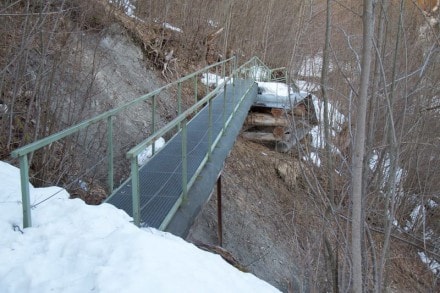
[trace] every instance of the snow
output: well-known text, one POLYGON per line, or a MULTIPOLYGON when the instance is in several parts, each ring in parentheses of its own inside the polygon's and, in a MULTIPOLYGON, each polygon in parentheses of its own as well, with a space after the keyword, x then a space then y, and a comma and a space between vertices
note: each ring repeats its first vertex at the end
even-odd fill
POLYGON ((300 76, 311 77, 320 77, 321 75, 322 67, 322 63, 323 61, 321 56, 320 55, 316 55, 316 56, 309 57, 304 60, 301 65, 300 69, 298 73, 300 76))
POLYGON ((135 6, 132 2, 131 0, 109 0, 109 4, 110 3, 114 4, 120 7, 124 10, 125 14, 131 17, 134 17, 135 6))
POLYGON ((373 151, 373 153, 369 160, 369 166, 370 170, 374 171, 375 170, 378 163, 379 157, 376 151, 373 151))
POLYGON ((182 29, 181 29, 170 24, 166 22, 165 21, 162 25, 164 26, 162 27, 169 29, 180 33, 183 32, 182 29))
MULTIPOLYGON (((334 131, 338 132, 342 130, 342 125, 346 122, 346 118, 344 114, 343 114, 336 108, 339 108, 331 103, 328 103, 328 115, 330 123, 330 128, 336 130, 334 131)), ((316 113, 317 116, 319 121, 324 122, 324 102, 319 100, 317 97, 313 96, 313 101, 316 113)))
POLYGON ((418 252, 418 254, 423 263, 427 264, 429 268, 433 273, 435 275, 440 276, 440 263, 430 258, 423 252, 418 252))
POLYGON ((255 81, 260 81, 269 80, 270 76, 269 72, 268 72, 267 68, 266 68, 262 66, 253 66, 248 69, 241 69, 244 70, 240 73, 246 73, 250 72, 250 74, 255 81))
MULTIPOLYGON (((137 158, 138 160, 138 164, 142 166, 142 165, 146 164, 153 154, 153 144, 149 146, 139 154, 138 154, 137 158)), ((161 149, 162 149, 165 144, 165 139, 161 137, 160 138, 154 141, 155 153, 161 149)))
MULTIPOLYGON (((316 114, 318 118, 319 124, 313 127, 309 132, 312 138, 311 144, 313 148, 318 149, 325 149, 324 119, 324 102, 319 100, 316 96, 312 95, 312 99, 314 104, 316 114)), ((342 126, 346 121, 346 116, 337 110, 337 108, 333 104, 329 103, 328 106, 328 113, 330 124, 330 133, 333 138, 342 130, 342 126)), ((304 158, 304 160, 310 161, 319 167, 321 165, 321 161, 318 153, 310 153, 309 156, 311 158, 304 158)), ((336 154, 341 154, 341 151, 329 141, 332 152, 336 154)))
MULTIPOLYGON (((205 85, 209 86, 213 86, 215 87, 225 82, 226 78, 222 78, 221 76, 211 73, 203 73, 201 78, 201 82, 205 85)), ((233 78, 228 79, 228 83, 232 83, 233 82, 233 78)))
POLYGON ((309 156, 303 156, 303 160, 312 162, 314 164, 318 167, 322 166, 321 165, 321 160, 318 153, 314 152, 311 152, 307 155, 309 156))
POLYGON ((210 18, 207 22, 209 26, 213 27, 215 28, 219 26, 219 23, 218 22, 211 19, 210 18))
MULTIPOLYGON (((264 82, 258 81, 258 86, 262 91, 265 94, 288 97, 289 95, 289 88, 286 83, 274 82, 264 82)), ((292 90, 291 89, 291 94, 293 94, 292 90)))
MULTIPOLYGON (((307 77, 316 77, 320 78, 321 76, 322 69, 323 63, 323 58, 319 53, 313 56, 309 56, 304 59, 298 72, 299 77, 300 76, 307 77)), ((334 69, 334 64, 330 61, 329 65, 329 69, 330 71, 334 69)))
POLYGON ((294 82, 296 83, 296 84, 301 91, 311 92, 315 92, 319 90, 320 89, 320 85, 309 81, 302 80, 298 80, 294 82))
POLYGON ((241 272, 227 263, 219 256, 199 249, 180 238, 154 229, 140 229, 130 223, 131 219, 125 212, 107 204, 96 206, 89 206, 79 199, 69 199, 69 194, 59 187, 35 188, 30 185, 31 204, 39 202, 41 198, 52 198, 32 208, 33 227, 25 229, 21 228, 22 216, 19 169, 0 161, 0 256, 0 293, 25 292, 211 292, 279 292, 275 288, 251 274, 241 272))
MULTIPOLYGON (((139 21, 144 22, 143 20, 135 16, 135 14, 136 6, 131 2, 135 2, 132 0, 108 0, 110 4, 111 3, 123 9, 124 13, 128 16, 133 18, 139 21)), ((180 28, 173 26, 173 25, 163 21, 162 25, 164 28, 172 30, 180 33, 183 32, 180 28)))

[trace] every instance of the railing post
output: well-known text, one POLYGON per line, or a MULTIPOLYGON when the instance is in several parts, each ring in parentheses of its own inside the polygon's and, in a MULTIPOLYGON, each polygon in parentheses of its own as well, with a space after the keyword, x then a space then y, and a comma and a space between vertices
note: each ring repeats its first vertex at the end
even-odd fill
POLYGON ((208 130, 208 160, 212 159, 211 158, 212 150, 212 145, 213 141, 212 136, 212 130, 213 126, 212 119, 212 99, 210 99, 208 103, 208 117, 209 121, 208 130))
MULTIPOLYGON (((178 104, 178 115, 180 115, 182 110, 181 106, 182 102, 181 91, 181 82, 178 82, 177 94, 178 104)), ((179 121, 178 128, 180 131, 181 124, 179 121)))
POLYGON ((233 86, 235 86, 236 79, 238 74, 237 71, 237 58, 238 57, 234 56, 233 63, 233 70, 232 74, 233 80, 233 86))
POLYGON ((182 131, 181 129, 182 137, 182 148, 181 146, 182 152, 182 186, 183 200, 186 200, 188 191, 187 170, 187 118, 185 118, 182 122, 182 131))
POLYGON ((206 74, 206 93, 209 93, 210 89, 209 91, 209 80, 208 76, 209 78, 208 74, 209 76, 209 71, 208 71, 204 74, 206 74))
POLYGON ((225 81, 223 88, 223 119, 222 136, 226 135, 225 134, 226 124, 226 104, 227 106, 226 99, 226 83, 225 81))
POLYGON ((197 103, 198 95, 198 81, 197 76, 194 76, 194 95, 195 103, 197 103))
MULTIPOLYGON (((152 135, 155 131, 156 115, 156 95, 153 95, 152 98, 153 102, 152 109, 152 118, 151 129, 151 133, 152 135)), ((156 154, 155 153, 155 142, 153 139, 152 148, 152 155, 156 154)))
POLYGON ((110 195, 113 191, 114 185, 114 156, 113 135, 113 116, 109 116, 107 122, 108 132, 107 130, 108 140, 108 179, 107 177, 109 191, 110 195))
POLYGON ((254 59, 253 74, 253 78, 255 82, 257 79, 257 61, 258 60, 254 59))
POLYGON ((222 238, 223 240, 223 235, 222 230, 223 232, 222 217, 222 197, 221 178, 221 174, 220 174, 217 180, 217 225, 217 229, 219 245, 221 248, 223 243, 222 238))
POLYGON ((131 166, 132 188, 132 200, 133 218, 134 224, 139 227, 140 225, 140 200, 139 179, 139 172, 138 165, 137 156, 133 156, 131 159, 131 166))
POLYGON ((19 157, 20 172, 21 184, 22 199, 23 221, 23 228, 27 228, 32 226, 31 210, 30 203, 29 179, 29 172, 28 159, 27 154, 26 154, 19 157))

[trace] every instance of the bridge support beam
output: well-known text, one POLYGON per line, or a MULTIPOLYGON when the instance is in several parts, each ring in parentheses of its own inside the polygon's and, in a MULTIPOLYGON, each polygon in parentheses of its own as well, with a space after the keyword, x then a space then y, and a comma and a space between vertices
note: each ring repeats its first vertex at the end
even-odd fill
POLYGON ((221 248, 223 241, 222 234, 222 196, 221 177, 221 172, 217 180, 217 223, 217 228, 219 245, 221 248))

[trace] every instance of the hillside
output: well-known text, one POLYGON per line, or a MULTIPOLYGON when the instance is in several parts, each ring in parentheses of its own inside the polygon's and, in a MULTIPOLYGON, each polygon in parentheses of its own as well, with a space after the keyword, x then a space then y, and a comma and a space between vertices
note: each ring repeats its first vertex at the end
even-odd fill
MULTIPOLYGON (((332 228, 330 221, 324 217, 323 205, 305 181, 310 180, 314 168, 292 156, 278 153, 261 145, 239 139, 233 149, 222 174, 223 204, 223 247, 230 251, 247 270, 285 292, 315 292, 330 285, 324 277, 326 259, 323 253, 325 244, 321 235, 332 228)), ((390 284, 387 289, 391 292, 431 292, 437 285, 432 283, 432 274, 420 260, 418 249, 395 237, 390 258, 390 284)), ((201 242, 214 245, 218 245, 217 228, 217 203, 215 189, 211 198, 196 220, 187 239, 195 243, 201 242)), ((382 237, 381 233, 374 232, 373 236, 378 242, 382 237)), ((341 246, 341 257, 345 254, 341 246)))

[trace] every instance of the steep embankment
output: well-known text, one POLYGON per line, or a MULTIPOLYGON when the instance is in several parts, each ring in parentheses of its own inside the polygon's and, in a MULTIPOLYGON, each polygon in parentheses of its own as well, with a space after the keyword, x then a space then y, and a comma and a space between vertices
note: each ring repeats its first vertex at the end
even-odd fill
MULTIPOLYGON (((291 154, 280 154, 264 146, 239 138, 226 162, 222 175, 223 237, 223 247, 233 254, 244 268, 283 291, 296 292, 312 292, 320 290, 328 285, 325 250, 324 233, 336 229, 324 216, 325 212, 322 200, 308 187, 307 178, 311 179, 312 167, 301 161, 291 154)), ((398 239, 393 237, 393 248, 390 253, 390 269, 388 285, 389 292, 425 292, 434 286, 431 274, 420 260, 417 249, 398 239)), ((217 198, 215 188, 212 196, 199 215, 190 231, 187 241, 196 242, 218 245, 217 226, 217 198)), ((341 258, 347 257, 345 248, 342 244, 338 246, 341 258)), ((374 232, 373 237, 377 240, 381 239, 382 234, 374 232)), ((349 222, 341 221, 343 230, 349 222)))
MULTIPOLYGON (((239 259, 244 267, 258 276, 285 291, 290 282, 295 286, 307 286, 303 276, 309 273, 309 267, 299 262, 300 256, 306 252, 302 249, 298 249, 306 239, 295 223, 302 222, 309 222, 311 229, 315 222, 313 208, 308 208, 303 194, 294 192, 301 184, 299 163, 288 156, 273 151, 261 145, 244 140, 239 138, 227 161, 222 175, 223 205, 223 246, 239 259), (286 179, 283 170, 288 170, 286 179)), ((189 241, 217 244, 217 201, 215 193, 204 208, 192 228, 188 237, 189 241)), ((309 233, 314 233, 312 228, 309 233)))

